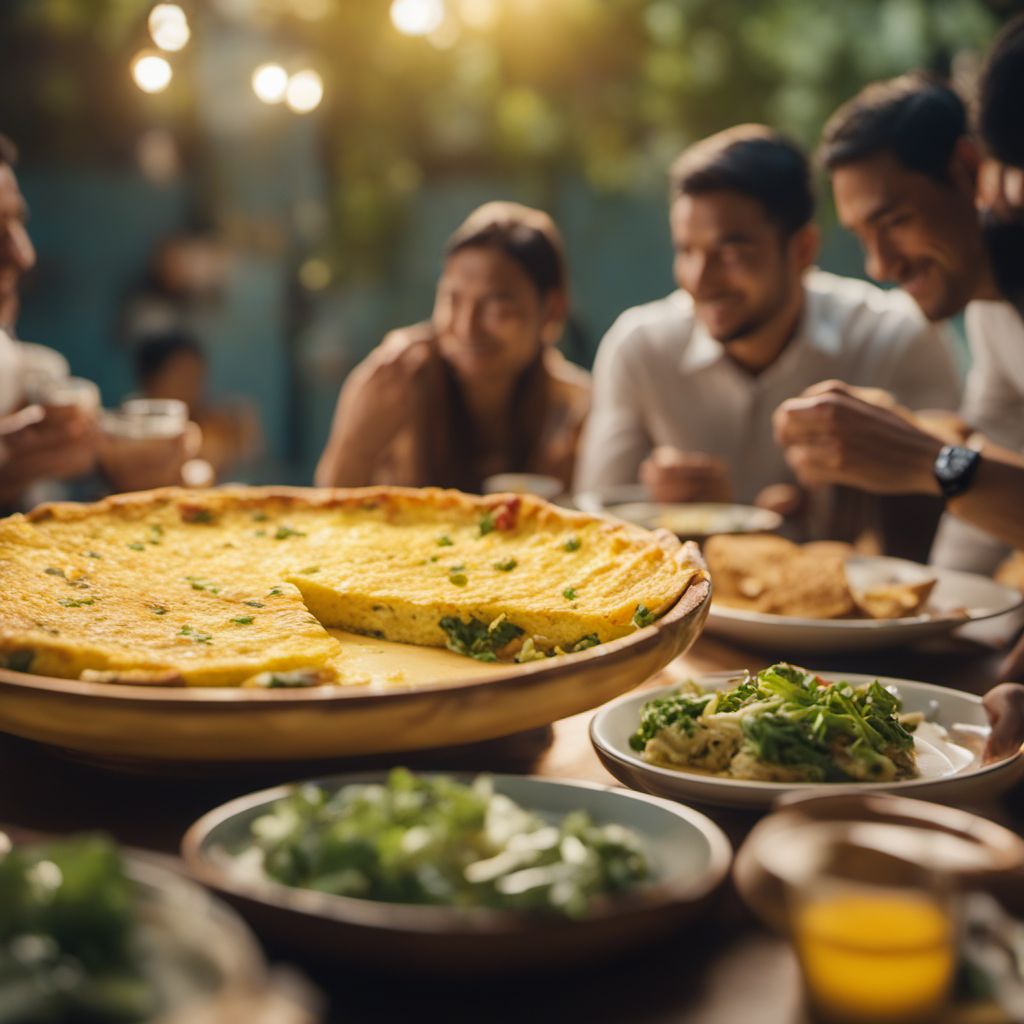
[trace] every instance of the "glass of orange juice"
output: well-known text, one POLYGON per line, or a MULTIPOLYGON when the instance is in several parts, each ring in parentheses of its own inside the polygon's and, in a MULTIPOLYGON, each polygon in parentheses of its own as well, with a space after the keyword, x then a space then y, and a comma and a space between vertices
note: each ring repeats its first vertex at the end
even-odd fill
POLYGON ((914 864, 891 858, 868 857, 869 869, 848 870, 859 861, 846 852, 844 868, 818 871, 790 890, 791 926, 810 1007, 818 1020, 847 1024, 891 1024, 933 1020, 949 999, 957 958, 957 922, 952 894, 941 877, 914 864))

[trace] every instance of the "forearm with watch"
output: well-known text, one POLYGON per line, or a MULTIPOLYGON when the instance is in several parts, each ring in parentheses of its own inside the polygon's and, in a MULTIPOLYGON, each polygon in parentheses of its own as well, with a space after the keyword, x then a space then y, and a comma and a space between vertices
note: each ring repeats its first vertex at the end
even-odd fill
POLYGON ((932 468, 935 492, 946 498, 948 510, 957 517, 987 532, 1015 548, 1024 548, 1024 461, 1015 453, 975 435, 971 438, 971 447, 943 445, 936 454, 932 468))

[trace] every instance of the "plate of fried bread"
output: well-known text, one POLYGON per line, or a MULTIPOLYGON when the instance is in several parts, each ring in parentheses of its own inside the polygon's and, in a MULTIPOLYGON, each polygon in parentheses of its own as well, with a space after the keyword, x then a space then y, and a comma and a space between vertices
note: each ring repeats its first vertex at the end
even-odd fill
POLYGON ((779 536, 713 536, 703 549, 715 583, 715 596, 707 627, 710 632, 747 646, 797 653, 820 653, 869 650, 902 645, 949 633, 969 623, 1000 616, 1022 606, 1021 592, 980 575, 922 565, 901 559, 858 554, 851 546, 832 541, 797 544, 779 536))
POLYGON ((203 492, 170 489, 118 496, 90 505, 63 503, 0 521, 0 729, 95 756, 142 761, 234 761, 332 758, 473 742, 536 727, 601 703, 654 673, 694 642, 708 610, 710 586, 698 549, 672 536, 557 508, 538 498, 508 494, 479 497, 434 489, 372 488, 345 490, 233 487, 203 492))
POLYGON ((724 672, 627 696, 602 708, 591 721, 591 740, 600 758, 613 775, 631 788, 670 798, 726 806, 766 809, 781 795, 796 791, 889 791, 954 803, 983 794, 988 799, 1020 778, 1021 754, 989 760, 985 748, 991 726, 980 697, 927 683, 857 674, 818 673, 783 662, 755 671, 724 672))

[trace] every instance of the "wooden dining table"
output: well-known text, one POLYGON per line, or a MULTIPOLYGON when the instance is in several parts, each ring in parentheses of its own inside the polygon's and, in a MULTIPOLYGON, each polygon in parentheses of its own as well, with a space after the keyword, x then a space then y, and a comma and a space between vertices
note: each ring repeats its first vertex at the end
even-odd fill
MULTIPOLYGON (((273 936, 260 936, 272 963, 285 962, 300 970, 324 996, 324 1021, 358 1024, 418 1019, 477 1022, 626 1022, 643 1024, 792 1024, 803 1019, 797 963, 787 942, 763 929, 727 883, 699 920, 653 947, 640 948, 620 959, 546 974, 428 979, 403 975, 401 963, 390 973, 372 972, 337 961, 309 962, 276 945, 273 936)), ((516 773, 617 785, 593 752, 588 735, 590 710, 540 730, 462 748, 327 764, 271 765, 240 777, 228 767, 204 768, 186 777, 121 771, 89 763, 21 739, 0 734, 0 822, 53 834, 101 829, 125 844, 175 857, 186 826, 216 805, 246 792, 298 778, 391 765, 516 773)), ((876 674, 936 683, 979 694, 997 682, 999 652, 973 643, 948 640, 919 648, 801 659, 812 669, 876 674)), ((747 651, 704 634, 687 654, 644 685, 650 687, 675 679, 729 669, 757 669, 785 657, 785 651, 747 651)), ((1024 833, 1024 786, 971 809, 1024 833)), ((721 826, 737 849, 760 815, 754 812, 698 807, 721 826)), ((1004 1019, 992 1005, 977 1005, 949 1018, 982 1023, 1004 1019)))

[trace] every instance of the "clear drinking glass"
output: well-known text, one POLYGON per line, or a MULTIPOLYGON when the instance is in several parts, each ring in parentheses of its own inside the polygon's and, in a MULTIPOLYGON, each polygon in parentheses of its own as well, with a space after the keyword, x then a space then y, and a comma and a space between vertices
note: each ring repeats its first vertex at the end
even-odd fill
POLYGON ((85 378, 71 376, 65 378, 36 381, 32 390, 32 400, 48 407, 64 408, 77 407, 87 412, 95 412, 99 410, 101 403, 100 391, 96 383, 85 378))
POLYGON ((829 1024, 908 1024, 932 1020, 948 1002, 957 959, 957 917, 953 894, 945 878, 930 869, 877 849, 860 849, 848 842, 841 842, 825 852, 819 869, 788 885, 791 930, 802 971, 807 1000, 814 1017, 829 1024))
POLYGON ((180 466, 191 454, 186 436, 189 430, 188 408, 184 402, 171 399, 133 399, 123 403, 120 409, 104 411, 101 418, 101 434, 98 451, 100 466, 106 476, 120 489, 134 489, 180 482, 180 466))

